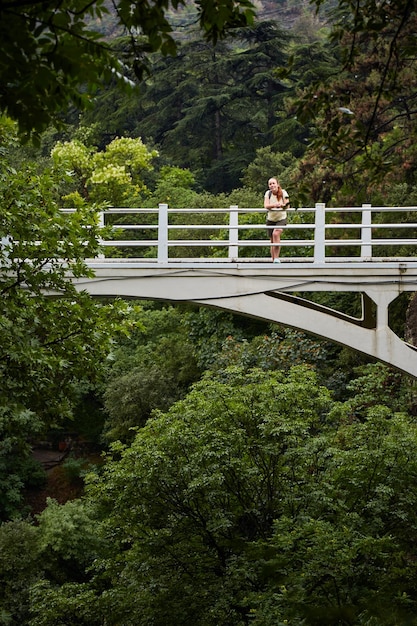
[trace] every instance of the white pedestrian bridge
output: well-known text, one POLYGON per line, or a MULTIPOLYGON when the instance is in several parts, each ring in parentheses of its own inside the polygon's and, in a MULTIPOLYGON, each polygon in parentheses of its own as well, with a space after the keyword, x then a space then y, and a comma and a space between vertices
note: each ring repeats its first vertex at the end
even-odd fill
POLYGON ((417 238, 416 207, 375 207, 371 206, 330 208, 320 203, 288 212, 288 222, 281 243, 281 264, 271 264, 270 246, 265 227, 265 211, 259 208, 245 209, 234 206, 222 209, 171 209, 164 203, 153 209, 110 208, 101 215, 104 231, 102 253, 99 258, 88 260, 96 277, 76 280, 77 288, 86 290, 95 296, 184 301, 218 308, 300 329, 357 350, 417 378, 417 352, 415 347, 398 337, 389 326, 389 307, 403 292, 417 292, 417 238), (361 305, 361 313, 355 318, 341 311, 314 304, 308 297, 313 292, 349 292, 361 305))

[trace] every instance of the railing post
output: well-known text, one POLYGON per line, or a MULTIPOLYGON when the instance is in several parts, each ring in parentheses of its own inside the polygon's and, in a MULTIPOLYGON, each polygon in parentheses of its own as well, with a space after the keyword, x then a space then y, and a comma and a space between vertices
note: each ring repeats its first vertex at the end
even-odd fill
POLYGON ((315 222, 314 245, 314 263, 325 263, 325 203, 315 203, 315 222))
MULTIPOLYGON (((105 224, 105 215, 104 211, 99 211, 98 216, 98 222, 99 228, 104 228, 105 224)), ((102 253, 99 253, 97 258, 99 259, 103 259, 106 257, 105 256, 104 252, 100 252, 102 253)), ((102 244, 103 240, 104 239, 100 238, 99 243, 102 244)))
POLYGON ((168 263, 168 204, 161 203, 159 204, 158 223, 158 263, 168 263))
POLYGON ((238 244, 239 236, 238 225, 239 221, 238 206, 236 205, 230 205, 229 222, 229 247, 228 256, 230 261, 238 259, 238 244))
POLYGON ((370 261, 372 257, 372 219, 371 204, 362 204, 362 217, 361 240, 361 261, 370 261))

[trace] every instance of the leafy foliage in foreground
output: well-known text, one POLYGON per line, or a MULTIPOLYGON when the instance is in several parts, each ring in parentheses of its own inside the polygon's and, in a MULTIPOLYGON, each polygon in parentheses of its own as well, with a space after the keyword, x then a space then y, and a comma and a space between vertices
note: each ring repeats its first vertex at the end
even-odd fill
POLYGON ((297 366, 285 374, 254 370, 246 374, 235 368, 199 382, 187 398, 148 422, 130 447, 115 445, 102 473, 89 477, 88 504, 102 520, 97 528, 100 539, 83 581, 66 571, 66 581, 56 581, 46 574, 33 588, 31 626, 58 624, 63 613, 67 624, 154 625, 197 623, 204 626, 257 624, 261 625, 347 623, 354 625, 415 623, 417 500, 415 477, 417 469, 417 428, 413 421, 378 404, 369 408, 360 421, 353 418, 349 404, 336 404, 307 367, 297 366))
MULTIPOLYGON (((27 135, 44 130, 50 122, 59 124, 68 107, 74 106, 79 110, 91 105, 91 95, 98 86, 116 79, 121 87, 132 84, 128 74, 142 77, 147 67, 146 54, 159 50, 165 55, 176 53, 176 44, 167 15, 168 3, 164 0, 157 0, 153 4, 120 0, 113 5, 101 0, 86 3, 81 0, 65 0, 57 4, 23 3, 14 0, 0 5, 0 81, 3 87, 0 93, 0 110, 7 113, 18 122, 21 130, 27 135), (110 12, 121 32, 128 35, 112 47, 100 32, 102 21, 110 12)), ((252 21, 254 10, 249 0, 223 0, 214 3, 210 0, 203 0, 194 5, 203 38, 215 43, 232 29, 252 21)), ((174 0, 172 5, 175 10, 185 5, 184 0, 174 0)))
POLYGON ((39 174, 28 164, 20 171, 15 171, 1 158, 2 171, 0 175, 0 205, 2 209, 0 221, 0 378, 0 433, 2 440, 0 451, 0 472, 2 484, 0 503, 0 519, 8 519, 19 509, 22 487, 28 478, 29 442, 50 426, 60 425, 65 418, 71 417, 74 404, 79 400, 79 384, 97 381, 115 335, 123 329, 125 305, 121 303, 102 304, 92 299, 86 291, 78 291, 70 279, 92 276, 85 259, 97 255, 100 233, 95 206, 83 206, 75 213, 68 215, 60 213, 54 199, 56 180, 48 173, 39 174))

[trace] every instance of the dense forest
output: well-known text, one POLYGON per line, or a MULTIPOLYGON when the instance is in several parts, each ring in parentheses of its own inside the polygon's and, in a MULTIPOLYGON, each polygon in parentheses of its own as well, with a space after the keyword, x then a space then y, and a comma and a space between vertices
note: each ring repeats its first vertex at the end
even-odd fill
MULTIPOLYGON (((409 2, 292 1, 228 2, 117 4, 68 0, 55 7, 15 2, 1 7, 0 170, 0 626, 272 626, 333 625, 400 626, 417 623, 417 402, 414 379, 351 350, 289 328, 191 304, 94 298, 76 288, 69 278, 93 276, 85 260, 101 253, 98 211, 106 206, 155 207, 162 201, 173 207, 261 207, 269 176, 278 176, 295 207, 321 201, 330 205, 417 205, 415 6, 409 2)), ((390 325, 400 337, 416 343, 416 298, 404 293, 390 306, 390 325)), ((308 297, 353 316, 360 304, 348 294, 318 293, 308 297)))

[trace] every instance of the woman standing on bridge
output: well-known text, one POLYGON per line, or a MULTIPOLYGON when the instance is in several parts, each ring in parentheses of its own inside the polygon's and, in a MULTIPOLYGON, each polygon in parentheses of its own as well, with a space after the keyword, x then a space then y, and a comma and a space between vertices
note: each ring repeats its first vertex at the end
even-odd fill
POLYGON ((268 182, 269 189, 265 192, 264 201, 264 208, 268 211, 266 224, 268 233, 271 243, 271 255, 273 263, 279 263, 280 245, 280 239, 283 228, 287 223, 287 214, 285 209, 289 206, 289 195, 280 185, 276 178, 270 178, 268 182))

